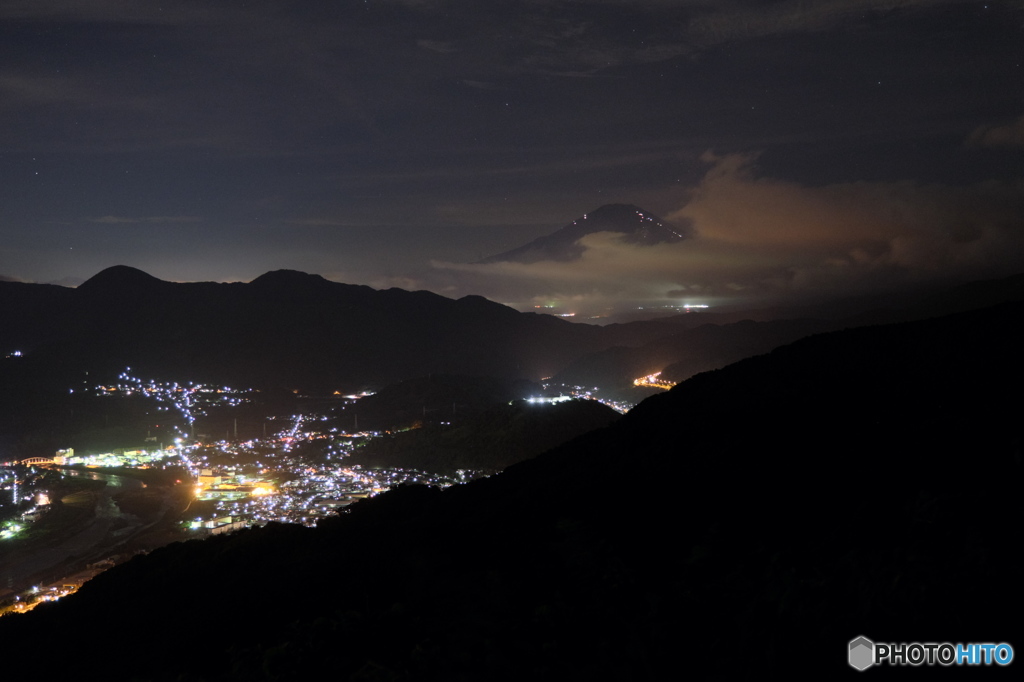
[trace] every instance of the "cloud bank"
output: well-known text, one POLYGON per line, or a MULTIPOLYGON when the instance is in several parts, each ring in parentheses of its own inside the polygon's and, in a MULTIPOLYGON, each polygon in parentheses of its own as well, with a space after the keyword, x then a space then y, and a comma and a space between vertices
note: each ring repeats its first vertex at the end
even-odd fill
POLYGON ((642 300, 686 299, 686 303, 767 302, 875 293, 910 287, 1011 275, 1024 269, 1024 181, 990 181, 962 187, 912 182, 854 182, 816 186, 757 175, 754 155, 707 155, 703 158, 711 167, 680 208, 665 217, 672 222, 693 224, 694 238, 682 242, 648 247, 623 243, 618 235, 599 232, 580 241, 586 250, 577 262, 471 264, 434 263, 437 268, 458 273, 466 282, 509 300, 556 298, 595 310, 617 299, 642 300))

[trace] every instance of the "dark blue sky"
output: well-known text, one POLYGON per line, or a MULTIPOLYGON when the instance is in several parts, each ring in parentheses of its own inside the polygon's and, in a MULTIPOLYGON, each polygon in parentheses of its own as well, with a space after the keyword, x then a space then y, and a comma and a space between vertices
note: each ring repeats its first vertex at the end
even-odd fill
POLYGON ((622 298, 749 298, 866 290, 1024 271, 1024 5, 1020 2, 825 0, 544 1, 176 2, 163 6, 126 0, 7 0, 0 13, 0 275, 30 281, 79 281, 112 264, 129 264, 170 280, 249 280, 271 269, 294 268, 353 283, 431 289, 450 295, 476 293, 522 305, 543 297, 598 306, 622 298), (667 219, 692 223, 698 237, 669 249, 643 250, 597 236, 580 264, 493 268, 462 265, 532 240, 610 201, 637 204, 667 219))

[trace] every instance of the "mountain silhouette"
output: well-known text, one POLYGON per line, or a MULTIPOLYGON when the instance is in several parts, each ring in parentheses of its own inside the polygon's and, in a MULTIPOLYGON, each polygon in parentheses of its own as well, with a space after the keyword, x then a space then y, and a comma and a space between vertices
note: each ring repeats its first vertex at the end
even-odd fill
POLYGON ((162 281, 134 268, 119 265, 101 272, 75 289, 46 285, 0 282, 0 310, 6 323, 0 328, 0 350, 24 352, 24 365, 65 384, 84 375, 114 376, 128 366, 145 376, 327 392, 356 390, 436 373, 534 379, 549 376, 580 353, 650 338, 658 329, 644 325, 606 330, 596 326, 573 324, 552 316, 524 313, 475 295, 453 300, 427 291, 381 290, 329 281, 317 275, 283 270, 268 273, 248 283, 175 283, 162 281))
POLYGON ((152 293, 167 283, 143 271, 133 267, 122 265, 116 265, 103 270, 79 285, 75 290, 96 295, 121 295, 127 292, 137 292, 152 293))
POLYGON ((672 226, 650 213, 630 204, 608 204, 586 214, 552 234, 540 237, 520 247, 482 259, 480 263, 512 262, 529 263, 547 260, 554 261, 572 261, 583 255, 584 247, 578 243, 585 236, 599 232, 610 232, 622 234, 625 242, 634 244, 651 245, 681 241, 689 236, 689 230, 672 226))

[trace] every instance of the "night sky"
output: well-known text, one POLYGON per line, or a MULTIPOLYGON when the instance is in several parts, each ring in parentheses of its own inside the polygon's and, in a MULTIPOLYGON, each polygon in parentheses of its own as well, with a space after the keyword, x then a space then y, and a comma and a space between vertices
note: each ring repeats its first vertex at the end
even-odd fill
POLYGON ((1024 2, 825 0, 612 0, 475 2, 432 0, 261 1, 3 0, 0 11, 0 278, 75 285, 111 264, 133 265, 167 281, 248 281, 271 269, 291 268, 350 283, 432 290, 453 297, 473 292, 525 308, 540 301, 593 309, 621 300, 751 303, 883 291, 1024 272, 1024 2), (608 234, 592 235, 579 262, 470 265, 478 259, 522 245, 606 203, 633 203, 694 232, 688 241, 647 247, 623 243, 608 234))

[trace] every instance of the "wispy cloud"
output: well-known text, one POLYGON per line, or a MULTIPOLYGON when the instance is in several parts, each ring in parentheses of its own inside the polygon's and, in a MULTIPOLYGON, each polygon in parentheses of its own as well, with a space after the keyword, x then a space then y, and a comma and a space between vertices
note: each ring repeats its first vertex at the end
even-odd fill
POLYGON ((451 43, 443 41, 424 39, 420 39, 416 41, 417 46, 426 50, 442 54, 450 54, 458 51, 458 48, 451 43))
POLYGON ((979 147, 1024 147, 1024 115, 1012 122, 1004 125, 990 125, 980 126, 971 133, 966 142, 968 146, 979 147))
POLYGON ((313 218, 309 219, 299 219, 286 221, 286 224, 305 227, 355 227, 366 228, 366 223, 362 221, 356 221, 340 219, 324 218, 313 218))
POLYGON ((786 0, 769 4, 763 3, 745 4, 723 3, 697 15, 688 25, 687 32, 690 38, 695 40, 695 45, 703 46, 737 40, 772 35, 817 32, 829 29, 852 19, 858 19, 869 13, 879 13, 928 9, 938 6, 954 4, 963 0, 821 0, 809 2, 805 0, 786 0))
POLYGON ((215 17, 224 15, 226 8, 223 4, 200 2, 194 0, 172 3, 140 3, 133 0, 5 0, 0 6, 0 18, 24 20, 55 20, 88 23, 109 23, 147 25, 190 23, 194 24, 204 19, 211 20, 215 17))
POLYGON ((134 217, 107 215, 102 217, 86 219, 91 223, 114 225, 119 224, 169 224, 192 223, 202 222, 202 218, 194 216, 164 216, 134 217))

